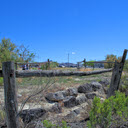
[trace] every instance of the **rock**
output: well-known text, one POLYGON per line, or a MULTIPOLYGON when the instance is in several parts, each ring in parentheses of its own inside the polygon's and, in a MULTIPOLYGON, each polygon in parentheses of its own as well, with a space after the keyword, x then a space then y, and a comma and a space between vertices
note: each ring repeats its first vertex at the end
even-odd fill
POLYGON ((100 83, 100 84, 104 86, 106 86, 110 85, 110 81, 108 79, 104 79, 98 82, 100 83))
POLYGON ((66 96, 67 95, 65 91, 60 91, 53 93, 49 93, 44 97, 49 101, 51 101, 56 102, 64 100, 64 99, 66 96))
POLYGON ((93 91, 97 91, 97 90, 102 88, 102 85, 100 83, 96 82, 92 82, 91 84, 93 91))
POLYGON ((43 123, 40 121, 34 121, 30 122, 28 125, 27 123, 27 128, 47 128, 45 127, 44 127, 43 123))
POLYGON ((80 114, 80 110, 78 109, 76 109, 72 111, 67 115, 68 118, 73 119, 80 114))
POLYGON ((68 108, 76 106, 76 97, 74 96, 69 96, 65 98, 63 102, 65 107, 69 107, 68 108))
POLYGON ((86 122, 84 120, 83 122, 79 122, 67 123, 68 126, 69 124, 70 128, 86 128, 86 122))
POLYGON ((78 89, 76 88, 70 88, 66 90, 68 96, 77 96, 78 94, 78 89))
POLYGON ((86 96, 84 95, 86 94, 80 94, 82 95, 78 95, 76 98, 76 105, 79 105, 86 102, 87 100, 86 96))
POLYGON ((17 97, 20 98, 23 96, 21 94, 17 94, 17 97))
POLYGON ((97 95, 94 93, 89 93, 85 94, 88 99, 92 99, 97 95))
POLYGON ((80 114, 80 110, 78 109, 76 109, 72 111, 77 115, 80 114))
POLYGON ((53 105, 49 111, 51 112, 60 113, 62 112, 62 108, 60 104, 59 103, 55 103, 57 104, 53 105))
POLYGON ((92 85, 87 83, 88 84, 81 85, 78 87, 78 91, 79 93, 83 93, 92 92, 93 90, 92 89, 92 85))
POLYGON ((104 89, 105 94, 108 94, 108 87, 104 87, 103 89, 104 89))
POLYGON ((30 109, 22 110, 20 114, 19 115, 21 119, 22 119, 24 123, 28 123, 32 121, 33 120, 38 119, 38 118, 43 116, 46 112, 47 111, 41 108, 37 108, 39 109, 30 109))
POLYGON ((67 113, 64 117, 64 118, 66 122, 71 122, 69 123, 73 122, 82 121, 89 118, 89 114, 91 106, 86 102, 86 103, 81 104, 83 105, 76 106, 70 109, 69 112, 70 113, 67 113))

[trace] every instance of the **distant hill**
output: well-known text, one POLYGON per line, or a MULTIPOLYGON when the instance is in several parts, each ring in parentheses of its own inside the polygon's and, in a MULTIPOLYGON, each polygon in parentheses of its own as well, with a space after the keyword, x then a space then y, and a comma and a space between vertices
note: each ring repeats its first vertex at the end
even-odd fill
POLYGON ((77 64, 70 63, 66 62, 67 63, 59 63, 59 67, 77 67, 77 64))

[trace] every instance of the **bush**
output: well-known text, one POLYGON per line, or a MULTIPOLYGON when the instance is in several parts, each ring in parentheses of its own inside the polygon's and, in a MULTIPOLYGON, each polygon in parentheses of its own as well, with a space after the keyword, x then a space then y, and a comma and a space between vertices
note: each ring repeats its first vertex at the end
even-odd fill
POLYGON ((66 122, 64 121, 62 121, 62 126, 60 126, 53 124, 49 121, 47 120, 45 120, 41 123, 43 123, 44 127, 49 128, 71 128, 69 127, 68 127, 66 122))
POLYGON ((126 60, 124 66, 123 70, 126 71, 128 71, 128 60, 126 60))
POLYGON ((88 61, 87 65, 93 67, 94 67, 94 63, 88 63, 91 62, 96 62, 92 60, 93 61, 88 61))
MULTIPOLYGON (((58 65, 58 63, 56 62, 50 62, 50 69, 56 68, 58 65)), ((48 63, 44 64, 41 66, 42 71, 43 70, 48 70, 49 66, 48 68, 48 63)))
POLYGON ((128 97, 126 97, 124 93, 116 92, 116 95, 114 96, 109 97, 111 98, 105 99, 106 100, 102 103, 100 100, 100 98, 96 97, 94 98, 92 107, 90 113, 90 120, 87 124, 88 128, 94 128, 98 126, 98 125, 103 128, 109 128, 111 126, 117 126, 117 127, 121 125, 121 123, 125 122, 128 117, 128 97))
MULTIPOLYGON (((118 60, 116 56, 117 55, 109 54, 111 55, 107 55, 105 59, 106 62, 114 62, 118 60)), ((104 66, 106 68, 112 68, 114 65, 114 63, 105 63, 104 66)))
POLYGON ((5 112, 2 110, 0 110, 0 124, 4 122, 5 120, 5 112))
POLYGON ((3 79, 4 78, 0 77, 0 86, 3 86, 3 79))

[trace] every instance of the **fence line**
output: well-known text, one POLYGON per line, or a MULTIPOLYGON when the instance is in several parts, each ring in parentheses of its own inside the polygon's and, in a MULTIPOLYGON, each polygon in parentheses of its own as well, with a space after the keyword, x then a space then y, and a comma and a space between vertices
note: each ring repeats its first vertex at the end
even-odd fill
MULTIPOLYGON (((86 69, 87 64, 90 63, 95 63, 93 64, 100 63, 104 63, 102 64, 107 63, 113 63, 114 64, 116 62, 112 62, 102 61, 93 61, 95 62, 86 61, 86 59, 82 60, 84 61, 77 62, 77 69, 80 69, 80 64, 83 63, 85 64, 83 64, 86 69)), ((94 70, 94 65, 93 68, 94 70)))
POLYGON ((50 69, 50 63, 51 63, 49 59, 48 58, 47 62, 33 62, 35 63, 31 62, 17 62, 15 63, 16 67, 16 71, 17 70, 17 66, 20 65, 27 65, 27 64, 31 65, 35 65, 48 64, 48 69, 50 69))
MULTIPOLYGON (((14 64, 14 62, 3 62, 2 65, 2 72, 0 69, 0 77, 2 76, 4 79, 4 83, 5 107, 6 117, 7 127, 10 128, 17 128, 19 127, 19 123, 17 115, 18 111, 17 110, 18 107, 17 102, 17 98, 15 80, 16 77, 28 77, 35 76, 39 77, 44 76, 69 76, 76 75, 83 76, 97 74, 105 72, 112 71, 112 69, 108 69, 99 71, 86 72, 74 71, 76 72, 66 71, 15 71, 14 64)), ((109 92, 108 97, 114 94, 114 91, 118 89, 122 72, 126 57, 128 49, 127 51, 125 48, 124 53, 122 59, 120 63, 116 62, 113 70, 110 87, 109 89, 110 93, 109 92)))
MULTIPOLYGON (((15 71, 16 77, 18 78, 31 77, 35 76, 36 77, 47 77, 62 76, 85 76, 90 75, 99 74, 107 72, 111 72, 112 71, 112 67, 111 69, 107 69, 94 71, 89 71, 85 72, 81 71, 68 71, 54 70, 19 70, 15 71)), ((3 77, 2 72, 2 70, 0 70, 0 77, 3 77)))
POLYGON ((46 70, 40 71, 42 70, 38 71, 36 70, 34 71, 16 71, 16 77, 20 78, 21 76, 21 78, 26 77, 34 77, 32 76, 41 77, 47 77, 62 76, 85 76, 90 75, 99 74, 107 72, 111 72, 112 71, 112 67, 111 69, 106 69, 99 71, 100 70, 96 71, 90 71, 86 72, 78 71, 68 71, 54 70, 48 70, 50 71, 46 70))

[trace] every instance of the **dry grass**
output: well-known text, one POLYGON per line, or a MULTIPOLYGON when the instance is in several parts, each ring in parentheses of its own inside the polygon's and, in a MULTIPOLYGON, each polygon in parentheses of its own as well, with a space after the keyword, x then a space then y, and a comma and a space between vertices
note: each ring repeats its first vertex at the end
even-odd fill
POLYGON ((84 72, 88 71, 92 71, 92 69, 86 68, 82 68, 80 69, 79 70, 79 71, 83 71, 84 72))
POLYGON ((23 79, 21 78, 17 78, 17 82, 20 83, 22 83, 23 79))

